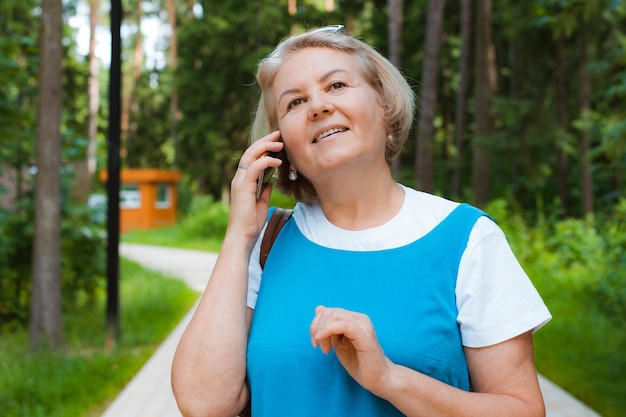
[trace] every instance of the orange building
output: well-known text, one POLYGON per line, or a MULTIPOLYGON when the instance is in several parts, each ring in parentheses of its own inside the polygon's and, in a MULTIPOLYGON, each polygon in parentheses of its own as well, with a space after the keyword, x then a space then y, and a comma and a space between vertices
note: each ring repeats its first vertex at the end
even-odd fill
MULTIPOLYGON (((120 233, 135 229, 150 229, 170 225, 176 222, 178 200, 176 185, 182 176, 180 172, 154 169, 121 169, 120 174, 120 233)), ((107 171, 100 171, 100 180, 106 183, 108 176, 107 171)))

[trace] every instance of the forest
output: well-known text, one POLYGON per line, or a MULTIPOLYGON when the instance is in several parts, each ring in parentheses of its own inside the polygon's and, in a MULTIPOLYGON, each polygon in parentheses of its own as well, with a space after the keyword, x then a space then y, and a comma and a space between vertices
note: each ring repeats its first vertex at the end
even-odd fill
MULTIPOLYGON (((165 1, 139 0, 123 4, 123 72, 121 126, 122 166, 173 168, 184 171, 190 191, 221 198, 229 183, 237 157, 244 149, 257 93, 253 76, 257 62, 286 34, 326 24, 345 24, 348 32, 369 42, 391 59, 410 80, 420 100, 415 129, 396 169, 399 180, 414 187, 482 205, 495 198, 507 198, 531 215, 542 209, 573 217, 610 209, 623 193, 626 79, 624 22, 626 5, 618 0, 460 1, 267 1, 165 1), (141 22, 161 20, 161 33, 148 55, 141 22)), ((36 125, 39 14, 38 1, 5 1, 2 6, 1 114, 2 173, 20 178, 14 191, 18 197, 28 185, 28 169, 34 166, 36 125)), ((64 176, 77 179, 83 194, 99 184, 92 174, 106 166, 108 68, 96 57, 97 37, 86 57, 77 53, 77 30, 66 23, 84 3, 66 0, 63 4, 63 61, 61 125, 64 176)), ((107 28, 107 5, 90 0, 92 33, 107 28)))
MULTIPOLYGON (((120 155, 121 167, 177 169, 184 174, 179 187, 181 220, 202 200, 228 205, 230 182, 245 146, 259 93, 254 78, 257 63, 285 36, 322 25, 343 24, 349 33, 369 43, 391 60, 409 80, 419 102, 411 135, 393 171, 399 183, 484 208, 512 235, 512 246, 535 277, 554 275, 558 287, 542 283, 537 286, 556 297, 564 287, 586 294, 622 334, 626 304, 626 214, 626 0, 217 0, 122 0, 120 155)), ((88 209, 89 195, 107 193, 97 174, 107 168, 110 134, 110 5, 108 0, 2 0, 0 12, 0 332, 43 321, 50 327, 42 334, 31 332, 31 344, 63 345, 61 306, 89 303, 104 283, 104 219, 88 209)), ((585 386, 573 388, 579 395, 592 397, 585 386)), ((558 359, 544 368, 556 372, 558 359)))

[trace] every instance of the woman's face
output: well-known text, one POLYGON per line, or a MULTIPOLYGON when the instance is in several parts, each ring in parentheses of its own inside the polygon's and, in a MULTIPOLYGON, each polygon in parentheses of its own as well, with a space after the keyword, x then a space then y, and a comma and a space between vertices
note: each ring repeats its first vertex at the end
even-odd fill
POLYGON ((382 109, 377 98, 377 94, 364 78, 354 57, 349 54, 326 48, 315 47, 301 50, 284 63, 276 75, 272 91, 277 100, 277 112, 280 130, 290 162, 299 171, 315 184, 317 179, 345 169, 368 169, 385 162, 386 131, 382 109))

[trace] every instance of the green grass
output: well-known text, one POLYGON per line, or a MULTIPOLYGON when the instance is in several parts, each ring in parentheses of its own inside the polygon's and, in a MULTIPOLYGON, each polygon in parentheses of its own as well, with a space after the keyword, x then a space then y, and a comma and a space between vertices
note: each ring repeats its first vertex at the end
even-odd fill
POLYGON ((104 294, 94 303, 64 312, 64 324, 67 346, 66 353, 32 352, 28 349, 27 331, 23 330, 0 335, 0 417, 84 417, 99 416, 125 385, 136 373, 187 312, 200 295, 187 287, 182 281, 143 269, 135 263, 122 259, 121 266, 121 337, 118 345, 109 352, 104 347, 104 294))
POLYGON ((220 250, 222 242, 222 237, 216 238, 204 239, 190 235, 177 225, 148 230, 133 230, 123 234, 120 239, 124 242, 180 248, 184 249, 201 250, 215 252, 220 250))
POLYGON ((538 280, 537 286, 553 316, 553 320, 534 335, 536 362, 539 372, 605 417, 622 417, 626 408, 626 397, 625 393, 626 381, 626 333, 624 325, 620 326, 601 313, 593 302, 583 290, 566 287, 558 283, 538 280))

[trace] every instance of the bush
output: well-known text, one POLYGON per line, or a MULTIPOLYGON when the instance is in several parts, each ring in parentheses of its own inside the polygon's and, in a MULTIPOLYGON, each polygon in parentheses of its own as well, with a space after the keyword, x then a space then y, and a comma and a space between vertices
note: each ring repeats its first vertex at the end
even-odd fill
POLYGON ((223 238, 228 224, 228 215, 229 211, 228 206, 220 202, 214 201, 213 197, 209 195, 198 195, 193 197, 187 215, 180 223, 181 228, 188 234, 205 238, 218 237, 223 238))
POLYGON ((597 262, 602 268, 601 278, 587 287, 596 298, 596 302, 604 313, 615 323, 622 327, 626 327, 626 277, 624 273, 626 269, 626 199, 621 199, 612 212, 607 215, 601 223, 600 229, 605 240, 602 260, 597 262))
MULTIPOLYGON (((61 229, 61 281, 64 306, 75 304, 81 300, 87 303, 92 302, 97 290, 104 284, 105 270, 105 236, 103 223, 96 222, 90 209, 78 206, 65 206, 63 210, 61 229)), ((28 322, 30 310, 30 297, 32 270, 32 258, 34 227, 34 215, 32 198, 25 198, 18 202, 15 211, 5 211, 0 221, 0 322, 6 327, 22 326, 28 322)))
POLYGON ((6 210, 0 218, 0 322, 5 326, 27 323, 29 310, 29 298, 31 285, 30 278, 31 274, 32 242, 33 234, 32 207, 31 200, 22 200, 17 202, 15 211, 6 210))
POLYGON ((593 216, 583 219, 559 219, 541 214, 535 223, 524 219, 520 212, 513 211, 505 201, 495 201, 486 209, 504 230, 514 251, 551 311, 553 319, 546 327, 534 335, 536 364, 540 372, 604 416, 621 416, 626 406, 623 387, 626 383, 626 359, 623 354, 626 343, 626 276, 622 275, 626 267, 625 245, 626 239, 626 204, 623 200, 606 216, 593 216))

